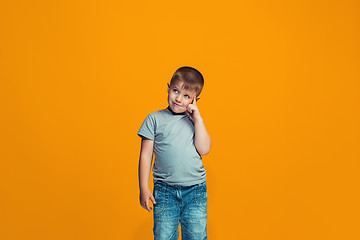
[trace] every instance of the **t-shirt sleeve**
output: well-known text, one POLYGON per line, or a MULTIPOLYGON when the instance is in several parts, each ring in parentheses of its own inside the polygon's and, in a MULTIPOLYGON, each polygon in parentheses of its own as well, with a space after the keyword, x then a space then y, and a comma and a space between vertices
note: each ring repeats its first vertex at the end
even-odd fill
POLYGON ((153 140, 154 140, 155 136, 155 119, 149 114, 144 121, 137 134, 138 134, 138 136, 147 138, 153 140))

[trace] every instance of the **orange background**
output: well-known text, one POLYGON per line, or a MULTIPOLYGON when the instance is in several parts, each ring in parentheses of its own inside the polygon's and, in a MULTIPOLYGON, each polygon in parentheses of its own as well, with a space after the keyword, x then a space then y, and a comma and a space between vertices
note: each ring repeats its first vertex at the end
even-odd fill
POLYGON ((136 134, 147 114, 166 107, 167 84, 177 67, 188 65, 199 69, 205 77, 205 86, 198 105, 212 139, 212 151, 203 158, 208 176, 208 239, 278 240, 283 239, 360 239, 359 225, 360 95, 360 5, 358 1, 335 0, 331 1, 234 1, 8 1, 0 1, 0 94, 1 98, 0 205, 0 240, 25 239, 87 239, 152 239, 152 216, 139 205, 137 169, 141 139, 136 134))

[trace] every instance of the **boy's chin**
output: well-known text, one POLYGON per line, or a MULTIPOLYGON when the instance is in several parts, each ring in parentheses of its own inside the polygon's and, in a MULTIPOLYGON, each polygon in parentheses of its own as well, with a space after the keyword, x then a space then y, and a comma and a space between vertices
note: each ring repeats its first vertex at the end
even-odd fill
POLYGON ((186 112, 186 109, 184 110, 177 108, 179 107, 174 107, 170 106, 171 110, 176 113, 182 113, 186 112))

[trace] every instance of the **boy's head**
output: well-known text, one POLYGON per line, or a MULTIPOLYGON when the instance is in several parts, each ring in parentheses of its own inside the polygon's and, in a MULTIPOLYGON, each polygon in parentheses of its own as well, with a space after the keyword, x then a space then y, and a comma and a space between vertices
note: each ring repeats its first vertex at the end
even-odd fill
POLYGON ((204 80, 202 74, 197 70, 191 67, 182 67, 177 69, 171 79, 170 84, 168 82, 168 102, 170 107, 174 112, 179 113, 185 112, 188 105, 192 103, 195 96, 197 101, 204 85, 204 80))

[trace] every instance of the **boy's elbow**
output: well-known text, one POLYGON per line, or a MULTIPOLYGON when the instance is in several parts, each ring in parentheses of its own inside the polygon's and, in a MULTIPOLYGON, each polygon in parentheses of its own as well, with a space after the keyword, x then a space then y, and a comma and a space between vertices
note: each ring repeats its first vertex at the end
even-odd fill
POLYGON ((210 151, 204 151, 199 153, 201 154, 199 155, 203 156, 207 155, 210 151))
POLYGON ((201 156, 205 156, 206 155, 210 152, 211 144, 211 139, 210 142, 206 144, 200 145, 198 148, 195 143, 196 149, 201 156))
POLYGON ((210 147, 202 149, 200 149, 198 151, 201 156, 203 156, 207 155, 210 151, 210 147))

